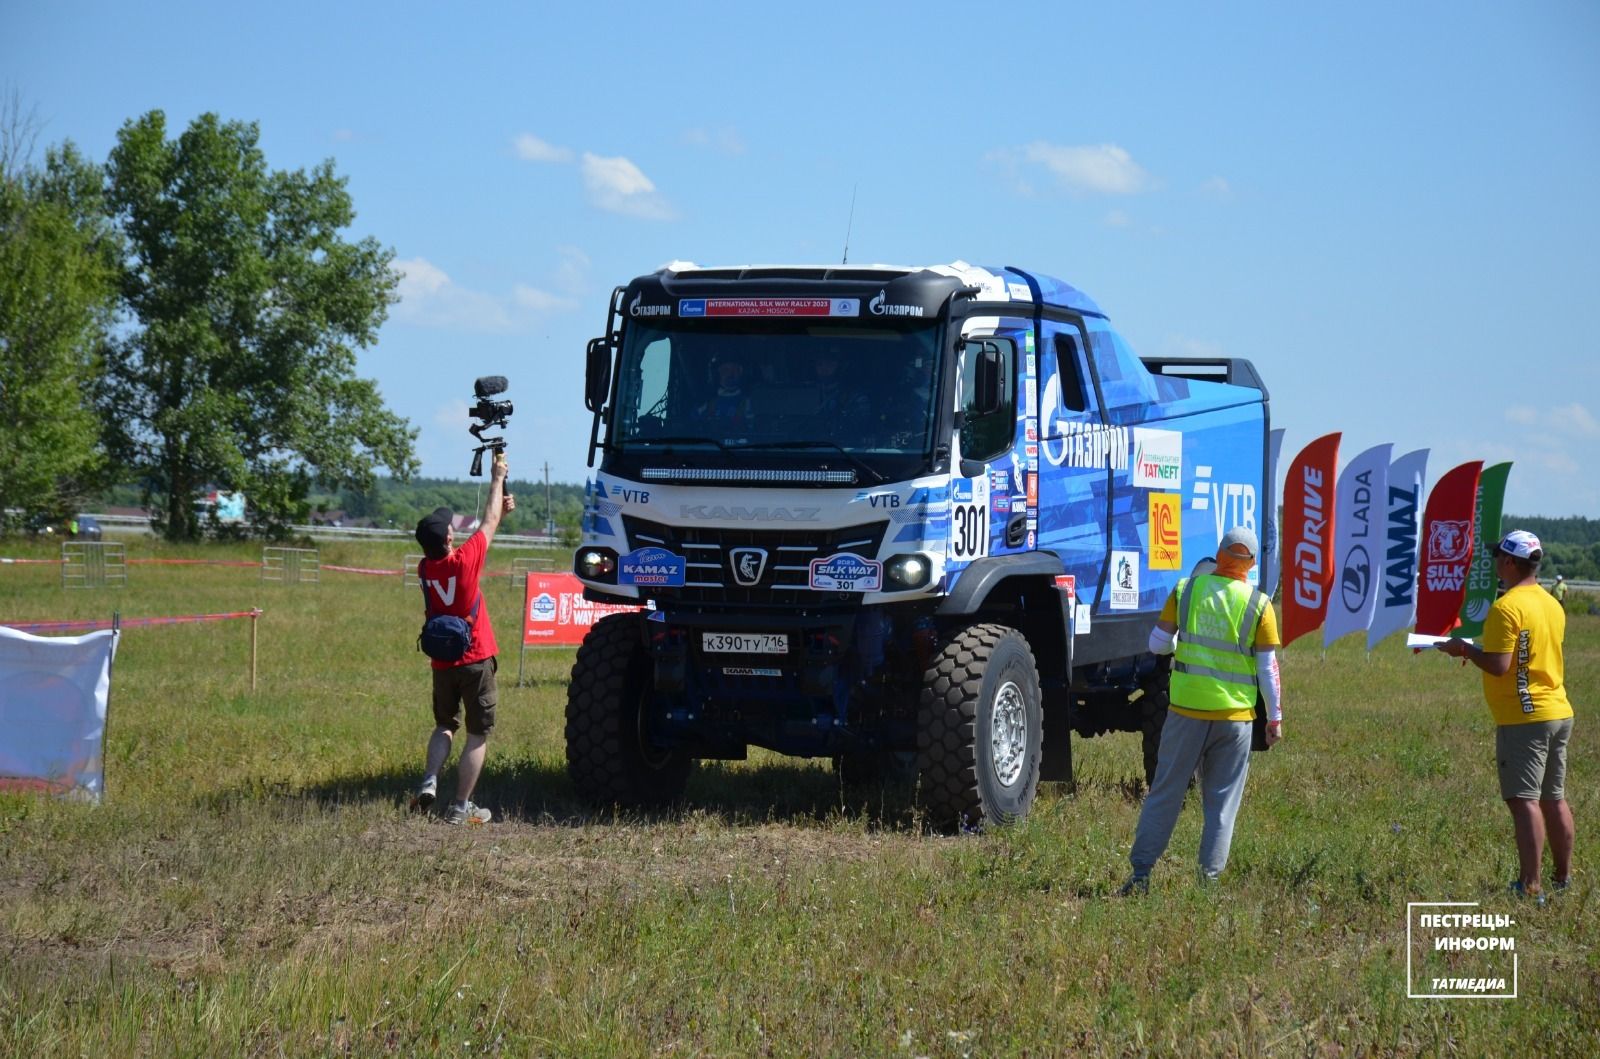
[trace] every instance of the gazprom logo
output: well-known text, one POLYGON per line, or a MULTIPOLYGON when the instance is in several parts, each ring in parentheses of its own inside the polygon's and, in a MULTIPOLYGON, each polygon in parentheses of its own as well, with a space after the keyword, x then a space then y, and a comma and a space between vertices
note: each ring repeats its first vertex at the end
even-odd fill
POLYGON ((925 314, 923 307, 919 305, 886 303, 886 290, 881 290, 868 304, 869 313, 879 316, 908 316, 921 317, 925 314))
POLYGON ((641 305, 642 293, 640 291, 630 303, 629 312, 632 317, 670 316, 672 309, 670 305, 641 305))

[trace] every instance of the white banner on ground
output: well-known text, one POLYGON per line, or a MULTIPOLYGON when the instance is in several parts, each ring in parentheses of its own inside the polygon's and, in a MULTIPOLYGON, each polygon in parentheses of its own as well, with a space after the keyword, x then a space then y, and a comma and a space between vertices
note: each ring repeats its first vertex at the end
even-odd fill
POLYGON ((1324 628, 1325 647, 1344 635, 1369 628, 1378 596, 1377 583, 1385 544, 1387 476, 1393 446, 1384 443, 1364 451, 1349 462, 1338 480, 1336 491, 1334 582, 1330 593, 1324 628))
POLYGON ((103 744, 112 664, 119 633, 108 629, 74 637, 39 637, 0 626, 0 790, 34 790, 85 797, 98 803, 104 792, 103 744))
POLYGON ((1386 516, 1380 568, 1378 572, 1376 609, 1368 632, 1369 649, 1394 632, 1412 625, 1415 615, 1418 567, 1418 538, 1425 494, 1425 472, 1429 450, 1423 448, 1404 455, 1390 465, 1386 490, 1386 516))

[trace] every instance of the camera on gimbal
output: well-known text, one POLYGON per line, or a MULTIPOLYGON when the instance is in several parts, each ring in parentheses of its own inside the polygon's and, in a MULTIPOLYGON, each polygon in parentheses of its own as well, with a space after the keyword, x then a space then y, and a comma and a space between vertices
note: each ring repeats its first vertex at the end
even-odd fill
POLYGON ((492 451, 497 454, 503 452, 506 446, 503 436, 483 437, 484 431, 504 426, 514 410, 511 401, 497 401, 490 398, 507 390, 508 382, 504 376, 479 377, 474 384, 474 392, 478 402, 469 409, 469 415, 479 421, 469 426, 469 432, 481 443, 474 450, 474 456, 470 471, 471 476, 481 476, 484 451, 492 451))

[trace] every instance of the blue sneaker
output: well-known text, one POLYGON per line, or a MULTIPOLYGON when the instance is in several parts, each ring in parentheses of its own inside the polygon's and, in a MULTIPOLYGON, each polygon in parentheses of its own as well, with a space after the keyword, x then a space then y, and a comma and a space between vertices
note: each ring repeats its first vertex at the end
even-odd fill
POLYGON ((1509 891, 1516 898, 1531 898, 1537 907, 1544 907, 1547 902, 1546 895, 1542 892, 1530 894, 1520 879, 1510 882, 1509 891))

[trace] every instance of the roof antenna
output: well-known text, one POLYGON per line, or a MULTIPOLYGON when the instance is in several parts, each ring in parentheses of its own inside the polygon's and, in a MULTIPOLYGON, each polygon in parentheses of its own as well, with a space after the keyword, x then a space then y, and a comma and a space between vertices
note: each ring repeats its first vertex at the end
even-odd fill
POLYGON ((853 226, 853 215, 856 198, 856 192, 858 187, 858 183, 852 187, 852 198, 847 226, 847 231, 844 244, 844 251, 841 264, 848 264, 848 246, 851 230, 853 226))

